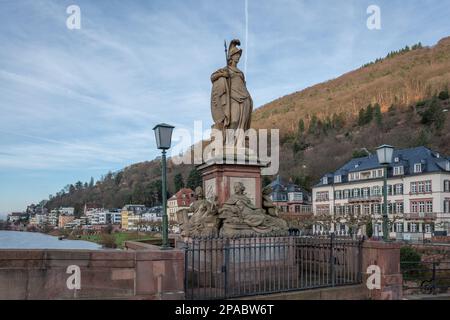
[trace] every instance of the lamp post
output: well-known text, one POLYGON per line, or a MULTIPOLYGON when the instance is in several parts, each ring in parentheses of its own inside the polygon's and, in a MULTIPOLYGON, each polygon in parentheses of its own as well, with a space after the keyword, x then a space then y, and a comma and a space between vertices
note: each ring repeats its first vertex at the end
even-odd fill
POLYGON ((388 227, 389 223, 388 215, 387 194, 387 186, 388 168, 392 161, 393 154, 394 148, 389 145, 383 145, 379 147, 378 146, 377 150, 377 155, 379 164, 383 166, 384 170, 383 198, 383 240, 388 242, 389 238, 389 231, 388 227))
POLYGON ((158 149, 162 150, 162 207, 163 211, 162 224, 162 240, 163 238, 161 250, 170 249, 168 238, 168 227, 167 204, 167 193, 166 160, 166 150, 170 149, 171 145, 172 132, 174 128, 173 126, 163 123, 157 125, 153 128, 155 135, 157 146, 158 149))

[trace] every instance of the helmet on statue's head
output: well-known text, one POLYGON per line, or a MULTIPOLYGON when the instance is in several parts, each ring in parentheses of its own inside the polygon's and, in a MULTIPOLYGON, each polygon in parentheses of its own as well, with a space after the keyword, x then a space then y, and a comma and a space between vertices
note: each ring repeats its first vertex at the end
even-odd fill
POLYGON ((228 60, 230 60, 230 59, 233 55, 238 54, 242 55, 242 50, 243 49, 236 47, 241 45, 240 40, 236 39, 233 39, 230 43, 228 53, 228 60))

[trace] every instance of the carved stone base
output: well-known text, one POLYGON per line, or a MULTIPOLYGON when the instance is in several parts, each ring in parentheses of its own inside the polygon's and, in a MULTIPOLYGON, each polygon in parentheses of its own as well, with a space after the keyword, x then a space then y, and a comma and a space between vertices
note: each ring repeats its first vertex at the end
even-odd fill
POLYGON ((261 208, 262 204, 261 195, 261 189, 262 185, 261 178, 261 168, 266 165, 261 163, 253 164, 239 164, 213 163, 211 164, 205 164, 198 166, 203 178, 203 186, 206 199, 213 201, 217 201, 218 206, 221 207, 226 200, 233 194, 233 187, 236 182, 240 182, 244 184, 246 190, 246 194, 251 200, 256 207, 261 208))

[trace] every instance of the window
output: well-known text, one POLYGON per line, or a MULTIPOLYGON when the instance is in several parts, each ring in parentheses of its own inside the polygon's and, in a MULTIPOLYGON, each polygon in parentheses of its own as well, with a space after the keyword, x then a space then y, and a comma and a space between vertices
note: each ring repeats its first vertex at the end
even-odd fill
POLYGON ((316 201, 328 201, 329 199, 329 192, 317 192, 316 195, 316 201))
POLYGON ((425 203, 424 201, 420 201, 419 204, 419 213, 425 213, 425 203))
POLYGON ((430 181, 425 181, 425 192, 427 193, 431 193, 432 191, 432 182, 430 181))
POLYGON ((336 190, 335 193, 335 199, 339 200, 340 199, 342 198, 342 191, 338 190, 336 190))
POLYGON ((416 192, 417 194, 417 182, 411 182, 411 193, 415 194, 416 192))
POLYGON ((450 180, 444 180, 444 192, 450 192, 450 180))
POLYGON ((323 177, 322 179, 322 183, 324 184, 328 184, 328 178, 327 177, 323 177))
POLYGON ((346 215, 350 214, 350 206, 345 206, 345 214, 348 214, 346 215))
POLYGON ((317 214, 322 215, 329 214, 330 212, 330 207, 327 205, 319 205, 321 206, 317 206, 316 211, 317 214))
POLYGON ((413 213, 417 213, 418 211, 418 203, 416 202, 411 202, 411 212, 413 213))
POLYGON ((417 231, 417 224, 413 223, 411 223, 410 226, 410 230, 412 233, 416 233, 417 231))
POLYGON ((377 172, 377 176, 379 177, 383 177, 384 172, 383 171, 385 170, 381 169, 378 169, 377 172))
POLYGON ((402 166, 396 166, 398 167, 394 167, 394 173, 392 173, 396 176, 405 174, 404 173, 404 167, 402 166))
POLYGON ((360 178, 360 173, 358 172, 352 172, 354 173, 350 173, 349 176, 349 181, 353 181, 361 179, 360 178))
POLYGON ((418 193, 424 193, 425 189, 425 183, 423 182, 418 182, 418 193))
POLYGON ((431 200, 414 200, 416 201, 411 201, 411 212, 413 213, 417 213, 421 214, 421 216, 426 213, 432 213, 433 211, 433 201, 431 200))
POLYGON ((403 231, 403 223, 396 223, 396 232, 402 233, 403 231))
POLYGON ((364 198, 368 198, 369 196, 369 188, 364 188, 363 187, 362 192, 364 198))
POLYGON ((425 227, 425 233, 431 233, 432 231, 431 225, 430 224, 426 224, 425 227))
POLYGON ((381 188, 378 186, 374 186, 372 189, 372 194, 375 196, 380 196, 381 194, 381 188))
POLYGON ((426 212, 428 213, 432 213, 433 211, 433 205, 432 201, 427 201, 426 204, 426 212))
POLYGON ((396 214, 397 213, 404 213, 404 206, 403 202, 396 202, 395 207, 396 214))
POLYGON ((350 190, 346 189, 343 194, 344 194, 344 199, 348 199, 350 194, 350 190))
POLYGON ((450 199, 446 199, 445 201, 444 199, 444 213, 450 213, 450 199))
POLYGON ((363 214, 367 214, 366 215, 370 214, 370 205, 368 204, 364 204, 363 207, 363 214))
POLYGON ((380 204, 374 204, 373 207, 373 214, 377 215, 380 214, 380 204))
POLYGON ((354 205, 353 208, 353 213, 357 215, 359 215, 361 213, 361 209, 360 205, 354 205))
POLYGON ((353 188, 353 197, 356 198, 360 196, 360 190, 359 188, 355 188, 354 190, 353 188))
POLYGON ((398 163, 399 161, 399 157, 395 157, 394 160, 395 163, 398 163))
POLYGON ((341 183, 342 182, 341 175, 338 175, 334 176, 334 183, 341 183))
POLYGON ((396 184, 395 187, 395 195, 402 195, 403 193, 403 184, 396 184))
POLYGON ((414 173, 421 173, 422 171, 422 166, 419 162, 419 164, 414 164, 414 173))

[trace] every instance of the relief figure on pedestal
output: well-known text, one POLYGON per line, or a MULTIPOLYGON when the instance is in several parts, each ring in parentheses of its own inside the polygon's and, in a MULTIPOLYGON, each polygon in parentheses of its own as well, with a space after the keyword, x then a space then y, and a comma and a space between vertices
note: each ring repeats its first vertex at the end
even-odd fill
POLYGON ((180 221, 181 234, 186 237, 193 236, 214 236, 218 235, 219 221, 217 214, 217 208, 215 203, 205 199, 202 187, 197 187, 195 190, 196 201, 192 203, 189 209, 181 210, 177 212, 179 223, 180 221), (189 217, 189 213, 193 214, 189 217))

